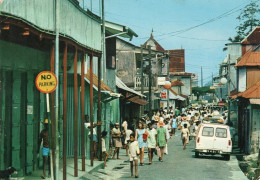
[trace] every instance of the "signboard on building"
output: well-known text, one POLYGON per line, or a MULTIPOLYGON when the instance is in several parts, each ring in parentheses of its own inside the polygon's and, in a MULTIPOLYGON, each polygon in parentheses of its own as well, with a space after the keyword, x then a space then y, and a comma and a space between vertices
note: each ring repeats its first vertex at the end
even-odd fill
POLYGON ((220 107, 224 107, 225 106, 225 102, 223 101, 219 101, 218 104, 220 107))
POLYGON ((36 78, 35 83, 38 90, 43 93, 50 93, 54 91, 56 89, 57 85, 57 78, 55 74, 49 71, 43 71, 39 73, 36 78))
POLYGON ((166 77, 158 77, 158 80, 157 78, 158 85, 165 85, 166 77))
POLYGON ((167 100, 167 91, 162 91, 161 94, 161 100, 167 100))

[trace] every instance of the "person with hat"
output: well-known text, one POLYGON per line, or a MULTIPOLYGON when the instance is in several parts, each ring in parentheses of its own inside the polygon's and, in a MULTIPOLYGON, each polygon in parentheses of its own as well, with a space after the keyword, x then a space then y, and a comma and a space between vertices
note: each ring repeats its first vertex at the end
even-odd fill
POLYGON ((157 127, 157 145, 159 146, 161 155, 159 157, 159 161, 163 162, 164 148, 167 142, 166 131, 165 127, 164 129, 165 124, 161 119, 157 125, 158 129, 157 127))
POLYGON ((121 132, 119 127, 119 123, 115 123, 115 126, 112 130, 112 136, 115 148, 114 153, 112 158, 115 159, 115 155, 117 154, 117 159, 121 159, 119 157, 119 150, 122 146, 121 137, 121 132))
POLYGON ((46 177, 46 167, 48 162, 49 170, 49 176, 50 174, 50 163, 49 165, 50 161, 49 152, 50 151, 49 142, 48 124, 48 119, 45 119, 44 122, 44 128, 40 133, 38 141, 38 153, 39 155, 40 145, 41 147, 41 142, 43 142, 42 152, 43 160, 43 174, 41 176, 42 179, 45 179, 46 177))

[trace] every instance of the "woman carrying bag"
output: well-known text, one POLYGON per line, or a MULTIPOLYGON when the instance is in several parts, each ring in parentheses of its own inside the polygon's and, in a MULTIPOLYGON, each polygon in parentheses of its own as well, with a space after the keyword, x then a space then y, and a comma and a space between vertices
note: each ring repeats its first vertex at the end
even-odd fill
POLYGON ((146 142, 149 135, 146 129, 145 130, 142 122, 139 122, 138 127, 138 129, 136 129, 135 136, 135 140, 137 140, 139 145, 140 151, 140 165, 142 166, 144 165, 143 161, 144 155, 144 150, 146 146, 147 148, 147 146, 146 142))

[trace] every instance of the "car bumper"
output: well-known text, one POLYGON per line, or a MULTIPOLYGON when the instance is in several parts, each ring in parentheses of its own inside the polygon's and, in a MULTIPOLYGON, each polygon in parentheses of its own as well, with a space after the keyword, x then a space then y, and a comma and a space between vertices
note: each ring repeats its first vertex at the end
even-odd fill
POLYGON ((206 154, 218 154, 222 155, 227 154, 231 154, 231 151, 227 151, 219 150, 215 149, 217 150, 205 149, 195 149, 195 152, 206 154))

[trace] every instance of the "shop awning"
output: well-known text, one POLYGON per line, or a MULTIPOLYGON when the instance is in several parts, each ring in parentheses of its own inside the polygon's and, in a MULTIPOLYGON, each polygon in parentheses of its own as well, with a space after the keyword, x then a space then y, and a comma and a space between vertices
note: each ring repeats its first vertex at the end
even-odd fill
POLYGON ((149 103, 141 98, 146 98, 146 96, 128 87, 117 77, 116 78, 116 86, 120 89, 124 91, 126 91, 125 99, 128 101, 141 105, 147 105, 145 104, 149 103))
POLYGON ((119 88, 131 93, 141 97, 144 98, 146 98, 146 96, 130 88, 124 84, 121 80, 122 79, 119 79, 116 75, 116 86, 119 88))
POLYGON ((240 97, 250 99, 260 99, 260 81, 254 85, 246 90, 237 94, 231 97, 235 99, 236 98, 240 97))
POLYGON ((187 99, 183 97, 182 96, 177 94, 173 89, 169 89, 170 93, 169 99, 173 99, 177 100, 184 101, 187 99))
MULTIPOLYGON (((138 37, 138 36, 131 28, 118 24, 112 22, 106 21, 105 24, 105 29, 107 34, 111 36, 120 36, 125 38, 129 38, 130 40, 134 37, 132 36, 138 37)), ((105 38, 109 38, 109 36, 108 36, 105 38)))
MULTIPOLYGON (((102 97, 101 95, 102 102, 106 102, 105 103, 113 100, 120 97, 122 95, 118 93, 114 93, 108 85, 106 85, 102 80, 101 82, 101 89, 102 97)), ((98 76, 96 76, 93 72, 93 87, 97 92, 98 90, 98 76)), ((84 76, 85 81, 89 83, 90 85, 90 71, 88 68, 87 73, 86 75, 85 73, 85 78, 84 76)))

